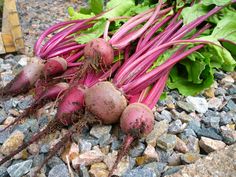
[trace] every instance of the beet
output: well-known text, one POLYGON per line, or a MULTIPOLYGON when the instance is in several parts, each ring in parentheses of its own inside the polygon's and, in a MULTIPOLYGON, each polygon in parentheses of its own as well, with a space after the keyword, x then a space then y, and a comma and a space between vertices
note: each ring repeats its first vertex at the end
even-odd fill
POLYGON ((106 82, 100 82, 93 86, 88 89, 85 94, 85 102, 87 110, 89 111, 105 124, 112 124, 118 122, 120 116, 127 105, 127 103, 126 99, 121 92, 116 89, 114 85, 110 82, 104 81, 106 82))

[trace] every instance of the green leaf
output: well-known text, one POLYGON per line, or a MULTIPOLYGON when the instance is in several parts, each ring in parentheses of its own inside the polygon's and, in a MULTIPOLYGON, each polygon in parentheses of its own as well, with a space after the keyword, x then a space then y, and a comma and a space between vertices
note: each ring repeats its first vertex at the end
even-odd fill
POLYGON ((80 36, 76 38, 76 41, 81 44, 84 44, 96 38, 99 38, 104 32, 105 27, 106 23, 106 19, 103 18, 101 19, 92 27, 82 32, 81 32, 80 36))
POLYGON ((90 7, 91 9, 94 14, 98 14, 102 12, 103 10, 103 8, 104 0, 91 0, 89 1, 90 7))
POLYGON ((231 0, 202 0, 202 3, 207 6, 212 5, 222 6, 227 4, 231 2, 231 0))
POLYGON ((206 14, 208 11, 208 9, 204 6, 201 4, 197 4, 193 5, 194 6, 184 8, 182 12, 181 11, 182 18, 183 16, 183 21, 185 25, 196 19, 201 16, 206 14))
MULTIPOLYGON (((178 89, 178 91, 182 94, 186 96, 191 95, 196 95, 200 93, 203 90, 210 87, 213 83, 214 82, 213 69, 210 65, 209 60, 210 59, 205 58, 204 61, 200 59, 199 60, 197 56, 196 57, 198 60, 198 62, 186 59, 180 63, 176 64, 171 71, 170 74, 169 81, 168 79, 167 86, 171 89, 178 89), (189 64, 183 64, 187 62, 188 63, 189 61, 189 64)), ((191 54, 195 56, 196 53, 191 54)))
POLYGON ((95 16, 95 14, 91 13, 90 14, 86 14, 80 13, 75 11, 73 7, 69 7, 68 10, 68 14, 70 15, 70 19, 73 20, 81 19, 85 19, 95 16))

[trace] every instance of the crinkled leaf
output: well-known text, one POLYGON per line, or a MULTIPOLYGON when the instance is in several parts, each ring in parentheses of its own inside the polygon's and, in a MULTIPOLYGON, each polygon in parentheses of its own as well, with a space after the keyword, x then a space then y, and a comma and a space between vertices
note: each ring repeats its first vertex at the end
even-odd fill
MULTIPOLYGON (((214 81, 213 70, 209 63, 206 63, 200 60, 198 60, 198 62, 185 59, 184 61, 174 66, 170 73, 170 76, 167 85, 170 89, 178 89, 178 91, 182 94, 186 96, 190 95, 194 95, 198 94, 203 90, 211 86, 214 81), (189 62, 189 64, 185 63, 189 62)), ((208 59, 204 60, 207 61, 207 60, 208 59)), ((196 53, 192 54, 193 55, 196 53)))
POLYGON ((227 4, 232 1, 230 0, 202 0, 202 3, 207 6, 212 5, 222 6, 227 4))
POLYGON ((104 0, 89 0, 90 7, 92 11, 94 14, 98 14, 102 12, 103 10, 103 8, 104 0))
POLYGON ((106 23, 106 19, 103 18, 101 19, 92 27, 86 30, 81 32, 80 36, 76 38, 76 41, 81 44, 84 44, 92 40, 92 39, 99 38, 104 32, 105 27, 106 23))
POLYGON ((69 7, 68 10, 68 14, 70 15, 70 19, 72 20, 83 19, 87 19, 91 17, 95 16, 95 14, 91 12, 90 14, 86 14, 80 13, 75 11, 73 7, 69 7))

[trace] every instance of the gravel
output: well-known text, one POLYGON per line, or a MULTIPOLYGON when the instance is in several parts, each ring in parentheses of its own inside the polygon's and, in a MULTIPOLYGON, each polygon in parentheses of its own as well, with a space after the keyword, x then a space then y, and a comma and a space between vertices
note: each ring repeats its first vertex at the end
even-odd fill
MULTIPOLYGON (((120 175, 126 177, 141 176, 156 177, 168 175, 176 173, 186 164, 190 164, 214 151, 218 152, 220 149, 236 143, 236 101, 235 97, 236 91, 236 85, 233 79, 233 74, 219 71, 215 75, 217 84, 214 88, 195 96, 184 97, 180 95, 175 91, 166 92, 168 95, 165 101, 159 101, 154 112, 155 118, 155 124, 154 129, 148 136, 133 144, 128 156, 120 165, 120 175), (157 158, 148 159, 146 154, 156 154, 157 158), (123 169, 131 169, 127 171, 123 169)), ((106 126, 98 125, 89 127, 80 134, 74 134, 71 139, 78 147, 79 154, 70 151, 68 145, 49 160, 43 171, 43 175, 52 177, 57 176, 70 176, 66 163, 66 158, 71 162, 73 170, 78 170, 81 176, 88 177, 91 175, 90 166, 100 165, 107 169, 99 169, 99 172, 107 173, 108 168, 111 164, 106 163, 108 159, 110 163, 114 162, 117 151, 122 145, 122 139, 124 135, 117 126, 106 126), (110 153, 111 159, 107 158, 110 153)), ((1 56, 0 61, 0 82, 3 86, 10 81, 14 76, 26 63, 28 56, 32 55, 32 50, 34 42, 42 31, 51 25, 67 18, 66 10, 68 6, 72 6, 76 8, 80 5, 84 5, 84 1, 77 1, 74 3, 68 0, 46 0, 42 1, 38 0, 17 0, 17 4, 25 40, 26 50, 24 55, 12 54, 1 56)), ((0 167, 0 177, 8 175, 13 176, 22 176, 28 173, 34 168, 40 164, 51 148, 66 131, 63 130, 45 137, 38 142, 38 154, 36 155, 31 151, 18 157, 18 160, 13 159, 12 164, 8 163, 4 167, 0 167)), ((53 118, 55 110, 52 110, 50 105, 45 107, 35 115, 16 126, 13 130, 16 130, 24 134, 24 142, 28 141, 32 135, 47 125, 49 121, 53 118)), ((32 101, 32 96, 23 95, 0 102, 0 130, 4 127, 9 117, 17 118, 12 113, 11 109, 17 114, 29 106, 32 101)), ((7 144, 11 146, 7 141, 14 131, 8 130, 0 134, 0 144, 7 144)), ((0 146, 0 158, 5 153, 6 149, 0 146)), ((14 149, 14 147, 9 147, 9 149, 14 149)))

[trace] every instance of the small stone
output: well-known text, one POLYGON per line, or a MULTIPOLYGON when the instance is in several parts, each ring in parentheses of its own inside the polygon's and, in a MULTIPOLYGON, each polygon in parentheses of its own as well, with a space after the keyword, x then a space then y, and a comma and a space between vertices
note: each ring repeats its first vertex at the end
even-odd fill
POLYGON ((218 88, 216 88, 215 95, 216 96, 223 96, 228 92, 226 90, 220 87, 218 88))
POLYGON ((223 103, 222 99, 216 97, 214 98, 209 99, 208 103, 208 107, 211 109, 213 109, 218 110, 223 103))
POLYGON ((171 166, 176 166, 181 165, 181 158, 180 158, 182 154, 180 153, 175 153, 175 152, 169 157, 168 161, 168 165, 171 166))
POLYGON ((53 156, 52 159, 51 157, 47 164, 50 168, 52 168, 58 165, 64 164, 62 160, 60 160, 62 159, 57 156, 53 156))
POLYGON ((104 135, 109 134, 111 130, 112 126, 100 125, 96 125, 98 126, 93 126, 91 130, 90 131, 90 135, 91 135, 99 139, 100 138, 104 135))
POLYGON ((64 162, 71 161, 79 156, 79 148, 77 144, 73 142, 73 143, 70 144, 65 150, 62 154, 61 156, 64 162), (67 159, 68 157, 68 160, 67 159))
POLYGON ((188 139, 189 136, 193 136, 196 137, 197 135, 196 134, 192 129, 186 128, 186 130, 185 128, 183 132, 179 134, 180 139, 184 140, 188 139))
POLYGON ((81 176, 84 177, 90 177, 88 170, 85 165, 80 165, 79 167, 81 176))
POLYGON ((210 88, 204 91, 204 95, 208 97, 208 98, 212 98, 215 97, 215 88, 213 87, 210 88))
POLYGON ((217 140, 222 140, 222 137, 217 130, 217 129, 211 127, 209 128, 202 127, 199 131, 196 132, 198 136, 202 137, 200 136, 202 136, 210 138, 217 140))
POLYGON ((107 155, 108 154, 110 150, 110 146, 108 145, 106 146, 100 147, 101 152, 105 155, 107 155))
POLYGON ((162 114, 160 114, 157 112, 154 113, 155 118, 157 121, 161 121, 166 120, 168 122, 170 122, 172 120, 172 116, 171 112, 167 111, 168 110, 164 110, 160 113, 162 114))
POLYGON ((11 70, 12 67, 11 64, 7 63, 8 64, 2 64, 1 63, 0 68, 6 71, 11 70))
POLYGON ((140 142, 129 151, 129 155, 132 157, 136 157, 141 155, 144 151, 145 149, 145 145, 142 143, 140 142))
POLYGON ((32 166, 35 167, 39 166, 41 164, 45 158, 44 154, 39 154, 35 155, 33 159, 33 162, 32 166))
POLYGON ((22 132, 18 131, 14 131, 10 136, 3 144, 1 148, 1 153, 5 155, 8 155, 15 150, 20 146, 23 144, 24 136, 24 134, 22 132))
POLYGON ((24 56, 26 57, 22 57, 18 62, 18 64, 20 64, 22 66, 26 66, 28 61, 28 57, 24 56))
POLYGON ((8 125, 12 123, 13 121, 14 123, 15 118, 11 116, 8 116, 3 123, 3 125, 8 125))
POLYGON ((233 110, 231 111, 236 110, 236 105, 233 100, 229 100, 226 106, 230 111, 233 110))
POLYGON ((201 123, 199 121, 195 120, 191 120, 189 123, 187 128, 190 129, 192 129, 195 133, 198 132, 201 128, 201 123))
POLYGON ((0 125, 7 117, 7 116, 5 112, 6 111, 0 110, 0 125))
POLYGON ((226 127, 232 130, 235 130, 236 126, 235 124, 227 124, 226 127))
POLYGON ((11 98, 10 100, 4 101, 3 106, 5 112, 10 112, 8 111, 14 107, 13 105, 13 101, 11 98))
POLYGON ((34 143, 29 146, 27 147, 29 148, 27 148, 30 154, 35 155, 39 153, 39 145, 36 143, 34 143))
POLYGON ((200 155, 197 153, 188 153, 181 155, 181 160, 183 164, 190 164, 195 163, 199 158, 200 160, 200 155))
POLYGON ((234 83, 234 80, 231 75, 228 75, 222 79, 221 82, 224 84, 230 84, 234 83))
POLYGON ((223 137, 223 140, 225 143, 230 145, 235 143, 236 141, 236 130, 232 130, 226 127, 222 126, 221 129, 221 133, 223 137))
POLYGON ((143 154, 146 158, 146 160, 147 158, 149 162, 154 161, 158 161, 159 160, 159 156, 157 152, 156 152, 154 147, 150 145, 148 145, 145 150, 143 154))
POLYGON ((91 175, 91 176, 96 177, 104 177, 108 176, 109 172, 107 169, 107 168, 106 164, 102 163, 96 163, 92 165, 91 166, 89 172, 91 175))
POLYGON ((210 117, 203 117, 202 121, 205 123, 206 127, 212 127, 216 129, 219 129, 220 117, 218 116, 213 116, 215 117, 212 116, 210 117))
POLYGON ((178 106, 187 112, 194 112, 195 110, 195 108, 193 107, 194 106, 186 102, 180 101, 178 101, 177 104, 178 106))
POLYGON ((167 151, 157 147, 156 150, 157 154, 158 152, 159 158, 159 162, 166 163, 168 163, 168 160, 173 152, 173 150, 169 150, 167 151))
POLYGON ((111 134, 104 134, 104 135, 100 137, 98 142, 101 148, 102 147, 103 147, 109 144, 110 144, 110 142, 111 134))
POLYGON ((0 169, 0 177, 7 177, 8 176, 7 169, 6 167, 1 166, 0 169))
POLYGON ((226 125, 232 123, 233 119, 233 116, 230 115, 229 112, 227 113, 223 111, 222 111, 220 115, 220 119, 221 117, 220 121, 220 125, 226 125))
POLYGON ((189 152, 198 153, 200 153, 199 141, 198 138, 197 138, 194 136, 191 135, 187 138, 186 143, 187 147, 189 152))
POLYGON ((177 139, 176 144, 174 148, 176 151, 183 153, 185 153, 189 151, 187 146, 185 142, 178 137, 176 137, 176 141, 177 139))
POLYGON ((170 110, 175 109, 175 105, 173 103, 168 103, 166 106, 168 107, 166 108, 170 110))
POLYGON ((168 132, 172 134, 177 134, 182 132, 186 126, 186 124, 182 124, 181 120, 178 119, 174 121, 169 125, 168 132))
MULTIPOLYGON (((8 138, 11 134, 9 129, 6 130, 0 133, 0 144, 3 144, 8 138)), ((0 125, 0 130, 2 130, 6 127, 4 125, 0 125)))
POLYGON ((113 140, 112 142, 111 149, 113 150, 117 150, 121 147, 122 143, 122 141, 117 140, 113 140))
POLYGON ((175 167, 171 167, 166 170, 163 174, 163 176, 168 176, 173 174, 176 173, 181 170, 182 167, 181 166, 177 166, 175 167))
POLYGON ((155 123, 154 127, 150 134, 147 135, 146 140, 147 144, 149 144, 153 146, 154 148, 156 145, 157 139, 163 134, 167 132, 168 130, 168 126, 169 126, 167 121, 164 120, 159 122, 155 121, 155 123))
POLYGON ((90 165, 97 162, 101 162, 104 158, 104 155, 98 147, 94 147, 94 149, 86 152, 85 153, 81 153, 79 156, 72 160, 72 166, 76 169, 79 165, 83 164, 86 165, 90 165))
MULTIPOLYGON (((124 174, 130 167, 130 158, 129 158, 126 156, 122 158, 113 174, 116 175, 120 176, 124 174)), ((107 154, 104 158, 104 162, 108 168, 108 170, 111 170, 113 165, 114 164, 117 157, 118 151, 114 151, 111 153, 107 154)))
POLYGON ((28 160, 26 161, 25 161, 12 165, 9 167, 8 167, 7 171, 10 176, 13 177, 20 177, 24 175, 30 171, 33 161, 34 160, 28 160))
POLYGON ((183 111, 184 112, 179 113, 178 118, 175 119, 180 119, 183 123, 187 123, 191 121, 192 119, 192 117, 187 114, 183 111))
POLYGON ((162 135, 162 136, 158 138, 157 142, 157 146, 165 150, 170 150, 174 148, 176 144, 176 135, 169 134, 166 134, 162 135))
POLYGON ((40 153, 48 153, 50 148, 50 145, 48 144, 43 144, 40 149, 40 153))
MULTIPOLYGON (((229 94, 231 95, 236 94, 236 87, 232 88, 231 87, 228 91, 229 94)), ((235 80, 236 80, 236 79, 235 78, 235 80)))
POLYGON ((154 174, 156 174, 157 177, 160 177, 161 175, 161 173, 163 173, 166 166, 166 163, 156 162, 153 162, 146 164, 143 166, 144 169, 148 169, 152 170, 154 174))
POLYGON ((138 177, 157 177, 155 173, 152 172, 154 171, 148 168, 137 168, 126 172, 122 177, 135 177, 133 176, 138 177))
POLYGON ((208 109, 208 104, 205 98, 197 97, 188 96, 186 99, 187 102, 194 107, 195 110, 200 113, 205 113, 208 109))
POLYGON ((226 145, 225 143, 221 141, 215 140, 209 138, 203 137, 202 136, 199 142, 200 147, 206 152, 208 153, 218 150, 223 149, 226 145))
POLYGON ((23 110, 27 108, 31 105, 33 101, 33 97, 30 95, 28 96, 27 96, 22 100, 18 103, 18 107, 23 110))
POLYGON ((2 70, 0 67, 0 73, 1 86, 3 86, 3 87, 7 85, 14 77, 14 74, 13 76, 12 71, 2 72, 1 71, 2 70))
POLYGON ((92 146, 92 144, 84 139, 80 139, 79 142, 79 148, 81 153, 83 153, 91 150, 92 146))
POLYGON ((59 164, 61 165, 57 165, 52 168, 49 172, 48 177, 70 177, 69 171, 68 170, 65 164, 59 164))

